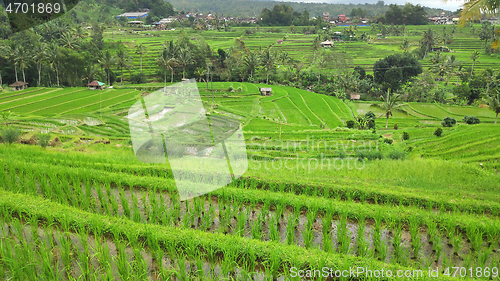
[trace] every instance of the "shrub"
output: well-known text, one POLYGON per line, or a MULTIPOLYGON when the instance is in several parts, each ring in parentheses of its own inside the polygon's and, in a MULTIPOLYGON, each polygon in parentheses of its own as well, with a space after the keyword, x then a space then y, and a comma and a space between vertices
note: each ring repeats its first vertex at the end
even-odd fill
POLYGON ((237 92, 242 92, 242 87, 241 86, 237 88, 236 91, 237 92))
POLYGON ((410 139, 409 133, 407 132, 403 132, 403 137, 402 135, 403 140, 407 140, 410 139))
POLYGON ((50 134, 39 134, 38 137, 38 143, 40 146, 45 148, 49 143, 50 139, 50 134))
POLYGON ((381 159, 383 158, 383 154, 379 151, 370 150, 368 151, 360 150, 356 152, 356 157, 361 160, 365 158, 369 160, 381 159))
POLYGON ((445 117, 441 123, 442 126, 445 127, 451 127, 455 125, 456 123, 456 119, 452 117, 446 117, 446 119, 445 117))
POLYGON ((10 144, 16 142, 18 139, 21 133, 19 129, 18 128, 10 127, 6 127, 8 128, 4 128, 1 132, 2 142, 10 144))
POLYGON ((464 117, 463 121, 468 124, 470 125, 471 124, 479 124, 480 122, 479 118, 474 116, 464 116, 464 117))
POLYGON ((439 127, 435 130, 434 135, 438 137, 439 137, 441 136, 443 131, 442 128, 439 127))
POLYGON ((384 138, 384 143, 386 143, 390 145, 393 143, 393 140, 388 138, 384 138))
POLYGON ((229 92, 234 92, 234 87, 231 85, 228 89, 229 92))
POLYGON ((140 72, 130 77, 130 82, 133 84, 142 84, 147 82, 146 78, 144 74, 145 73, 140 72))
POLYGON ((228 96, 225 92, 223 95, 224 98, 227 98, 228 96))
POLYGON ((353 129, 355 125, 356 124, 354 120, 350 120, 346 121, 346 126, 351 129, 353 129))
POLYGON ((394 130, 398 130, 398 125, 396 124, 398 123, 394 124, 394 130))
POLYGON ((387 156, 389 158, 394 160, 403 159, 404 159, 406 155, 405 151, 396 150, 392 150, 394 151, 389 152, 387 156))

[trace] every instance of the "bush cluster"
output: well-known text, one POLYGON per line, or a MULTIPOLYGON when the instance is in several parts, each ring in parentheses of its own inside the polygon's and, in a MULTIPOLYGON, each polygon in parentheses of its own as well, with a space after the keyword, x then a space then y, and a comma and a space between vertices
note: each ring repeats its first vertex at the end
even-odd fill
POLYGON ((438 137, 439 137, 441 136, 443 131, 442 128, 439 127, 435 130, 434 135, 438 137))
POLYGON ((2 128, 1 135, 2 142, 10 144, 15 142, 18 140, 21 133, 19 129, 17 128, 11 127, 7 127, 3 129, 2 128))
POLYGON ((468 124, 470 125, 471 124, 479 124, 480 122, 479 118, 475 116, 466 116, 468 115, 464 116, 463 121, 468 124))
POLYGON ((390 145, 392 145, 393 141, 393 140, 388 138, 384 138, 384 143, 386 143, 390 145))
POLYGON ((441 123, 442 126, 445 127, 451 127, 455 125, 456 123, 456 119, 452 117, 446 117, 446 119, 445 117, 441 123))

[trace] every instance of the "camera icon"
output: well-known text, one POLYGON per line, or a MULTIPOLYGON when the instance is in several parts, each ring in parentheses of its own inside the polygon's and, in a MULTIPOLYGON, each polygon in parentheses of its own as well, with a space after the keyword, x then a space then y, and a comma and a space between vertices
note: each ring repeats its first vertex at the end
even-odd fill
POLYGON ((195 80, 192 79, 172 85, 143 97, 130 108, 127 116, 129 123, 131 138, 135 155, 138 160, 147 163, 169 163, 181 201, 193 198, 223 187, 240 177, 248 168, 247 152, 242 128, 238 119, 222 115, 206 115, 195 80))

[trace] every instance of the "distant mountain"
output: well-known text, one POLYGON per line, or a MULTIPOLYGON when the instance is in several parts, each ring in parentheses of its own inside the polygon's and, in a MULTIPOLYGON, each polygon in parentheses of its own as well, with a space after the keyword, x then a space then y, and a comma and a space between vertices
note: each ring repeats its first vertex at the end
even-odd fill
MULTIPOLYGON (((264 8, 272 9, 279 1, 262 1, 258 0, 254 1, 242 0, 170 0, 170 3, 179 11, 190 12, 213 13, 221 14, 231 16, 241 16, 246 17, 255 16, 259 16, 264 8)), ((301 12, 307 9, 311 16, 319 16, 327 12, 331 15, 345 14, 349 16, 352 10, 360 8, 367 11, 367 16, 376 16, 385 13, 389 8, 389 4, 382 1, 376 3, 370 4, 365 3, 361 4, 338 4, 326 3, 296 2, 284 1, 278 3, 284 3, 292 7, 294 11, 301 12)), ((426 8, 426 12, 430 15, 436 15, 442 12, 450 12, 444 9, 426 8)), ((352 2, 366 2, 371 0, 355 0, 352 2)), ((327 0, 333 2, 338 2, 338 0, 327 0)))

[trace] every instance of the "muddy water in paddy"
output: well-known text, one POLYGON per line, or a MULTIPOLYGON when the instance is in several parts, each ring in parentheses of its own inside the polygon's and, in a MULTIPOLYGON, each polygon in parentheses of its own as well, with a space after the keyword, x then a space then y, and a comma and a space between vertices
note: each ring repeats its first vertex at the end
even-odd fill
MULTIPOLYGON (((155 200, 149 197, 151 193, 135 189, 122 191, 131 211, 133 207, 132 193, 136 199, 141 222, 146 223, 155 223, 151 219, 152 211, 151 202, 155 201, 164 208, 160 216, 171 215, 175 205, 180 213, 174 224, 178 226, 185 226, 211 232, 222 232, 231 235, 238 235, 236 231, 238 222, 236 218, 238 213, 243 212, 247 214, 243 236, 247 238, 252 238, 252 223, 261 216, 263 206, 258 204, 254 206, 246 204, 233 204, 229 203, 225 206, 232 210, 227 229, 221 225, 226 212, 224 205, 220 205, 216 197, 204 197, 201 212, 196 212, 194 219, 185 224, 184 218, 194 213, 193 200, 189 200, 189 211, 186 207, 185 202, 175 203, 170 199, 170 195, 164 191, 160 203, 160 192, 154 194, 155 200), (211 219, 208 228, 203 227, 207 216, 211 219), (239 211, 234 212, 234 208, 239 211)), ((442 241, 442 253, 437 263, 434 252, 425 228, 421 228, 420 235, 422 247, 419 254, 419 260, 428 260, 430 267, 443 266, 444 256, 449 261, 447 266, 462 266, 465 258, 470 249, 470 245, 466 240, 462 240, 462 248, 458 255, 454 254, 453 248, 442 231, 438 231, 442 241)), ((118 188, 111 187, 109 197, 105 187, 101 186, 104 202, 116 199, 118 207, 117 214, 111 211, 111 203, 107 211, 100 205, 97 191, 93 186, 91 190, 92 198, 91 208, 98 213, 124 216, 124 210, 118 188)), ((358 222, 349 220, 347 224, 347 234, 349 238, 349 254, 357 256, 358 222)), ((293 244, 304 247, 304 234, 308 222, 306 213, 301 213, 298 217, 298 224, 294 232, 293 244)), ((287 244, 287 230, 288 220, 294 216, 291 208, 286 208, 278 221, 279 241, 287 244)), ((312 248, 323 249, 322 218, 319 214, 313 222, 313 229, 312 248)), ((380 232, 383 243, 387 245, 387 257, 384 261, 388 263, 393 262, 394 250, 392 243, 394 238, 391 230, 383 227, 380 232)), ((276 216, 276 211, 273 206, 263 218, 261 241, 270 241, 270 226, 271 218, 276 216)), ((332 242, 330 252, 340 252, 338 235, 341 222, 337 219, 333 219, 330 228, 332 242)), ((402 247, 407 261, 413 258, 410 232, 404 228, 401 232, 402 247)), ((371 250, 374 250, 373 232, 374 226, 371 221, 367 221, 363 237, 371 250)), ((498 260, 498 252, 493 251, 488 263, 493 259, 498 260)), ((85 194, 85 189, 82 184, 81 190, 85 194)), ((161 224, 161 220, 156 220, 156 224, 161 224)), ((483 243, 482 249, 488 246, 483 243)))
MULTIPOLYGON (((77 233, 67 232, 62 232, 55 228, 49 227, 49 231, 40 226, 37 230, 37 239, 34 239, 31 226, 23 223, 22 230, 22 237, 19 236, 17 232, 13 230, 12 224, 0 221, 0 239, 7 241, 6 238, 11 238, 19 245, 20 239, 26 242, 25 245, 29 245, 32 251, 45 251, 50 252, 51 258, 51 265, 53 270, 59 272, 59 276, 64 280, 69 280, 68 275, 79 280, 82 276, 80 254, 88 251, 88 256, 92 274, 96 272, 96 275, 91 277, 92 280, 105 280, 104 264, 109 263, 112 272, 115 280, 120 280, 120 275, 117 262, 119 254, 117 244, 111 239, 104 237, 100 238, 100 246, 107 247, 110 259, 103 261, 96 247, 98 242, 94 235, 82 236, 77 233), (69 239, 71 246, 71 264, 67 272, 62 255, 63 239, 69 239), (86 241, 86 246, 82 245, 82 240, 86 241), (43 244, 50 245, 51 240, 52 246, 43 246, 43 244), (36 240, 44 242, 36 242, 36 240)), ((157 260, 151 252, 140 244, 134 245, 140 248, 133 248, 128 245, 123 247, 127 263, 132 264, 130 271, 135 271, 137 249, 146 265, 145 272, 147 280, 180 280, 174 276, 167 279, 159 272, 159 263, 161 262, 164 269, 179 271, 182 264, 179 260, 169 258, 166 252, 161 261, 157 260)), ((185 262, 183 268, 191 280, 199 280, 199 276, 200 264, 203 269, 205 280, 219 280, 224 278, 221 265, 211 263, 201 260, 187 260, 183 259, 185 262), (211 277, 215 279, 207 279, 211 277)), ((37 268, 37 276, 43 276, 42 269, 42 263, 37 256, 28 262, 34 263, 37 268)), ((258 268, 257 272, 252 274, 252 280, 265 280, 265 274, 258 268)), ((240 277, 242 272, 240 268, 235 268, 230 275, 236 277, 240 277)), ((284 281, 284 276, 275 279, 279 281, 284 281)), ((16 253, 12 251, 14 258, 16 253)), ((129 280, 140 280, 135 278, 129 280)))
MULTIPOLYGON (((238 223, 236 214, 243 212, 247 214, 243 237, 252 238, 252 223, 260 218, 263 206, 258 204, 253 207, 247 204, 234 204, 228 203, 225 207, 220 205, 216 197, 204 198, 203 207, 200 213, 194 215, 193 224, 189 223, 187 227, 212 232, 221 232, 226 233, 225 227, 220 226, 224 224, 225 208, 230 208, 232 213, 227 230, 227 235, 238 235, 236 231, 238 223), (207 229, 203 229, 203 221, 205 216, 210 216, 211 222, 207 229), (211 207, 213 213, 209 214, 211 207), (234 208, 239 211, 234 212, 234 208)), ((443 257, 450 261, 446 266, 462 266, 465 258, 470 249, 470 244, 464 238, 459 255, 454 254, 453 247, 442 231, 437 231, 442 240, 442 253, 437 263, 433 248, 425 228, 421 228, 420 235, 422 247, 419 253, 419 260, 428 260, 430 267, 443 266, 443 257)), ((136 199, 142 222, 150 222, 148 216, 151 215, 151 200, 149 192, 128 189, 123 192, 129 203, 130 209, 132 209, 132 191, 136 199), (148 206, 148 215, 145 212, 144 205, 148 206), (142 202, 144 197, 146 203, 142 202)), ((298 224, 294 232, 293 244, 304 247, 304 234, 308 223, 307 214, 303 212, 298 216, 298 224)), ((387 246, 387 257, 384 261, 388 263, 394 262, 393 234, 391 229, 384 225, 381 230, 381 239, 387 246)), ((347 225, 347 231, 349 239, 349 254, 357 256, 358 225, 356 221, 348 220, 347 225)), ((288 220, 293 218, 293 212, 291 208, 286 208, 278 221, 279 239, 281 243, 287 243, 287 230, 288 220)), ((322 219, 319 214, 313 222, 313 231, 312 248, 323 249, 322 219)), ((276 210, 272 206, 263 219, 261 241, 270 241, 270 225, 272 218, 276 216, 276 210)), ((340 252, 340 248, 338 235, 341 222, 338 218, 331 221, 330 232, 332 243, 331 252, 340 252)), ((407 260, 413 259, 413 254, 410 231, 406 228, 401 231, 401 238, 403 251, 407 260)), ((177 203, 180 214, 174 225, 178 226, 184 226, 184 216, 190 216, 194 211, 193 200, 189 200, 189 211, 184 202, 177 203)), ((374 228, 374 223, 367 219, 363 237, 373 252, 374 246, 373 236, 374 228)), ((175 204, 171 201, 168 193, 162 193, 162 202, 167 212, 171 212, 175 204)), ((119 206, 118 212, 120 216, 124 215, 119 193, 116 188, 111 188, 111 197, 118 198, 119 206)), ((159 193, 155 193, 156 202, 160 201, 159 193)), ((93 197, 97 199, 97 192, 93 188, 93 197)), ((492 257, 498 258, 498 252, 493 252, 492 257)), ((482 247, 487 247, 485 242, 482 247)), ((102 193, 106 193, 104 187, 102 193)))

